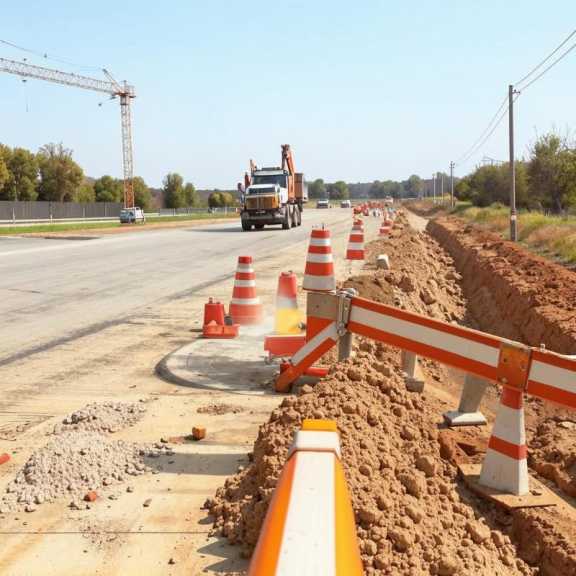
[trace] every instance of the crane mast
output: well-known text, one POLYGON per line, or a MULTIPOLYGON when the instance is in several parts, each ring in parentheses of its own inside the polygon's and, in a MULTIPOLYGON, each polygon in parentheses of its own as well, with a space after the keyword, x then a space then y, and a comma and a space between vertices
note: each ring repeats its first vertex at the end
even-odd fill
POLYGON ((123 169, 124 207, 129 208, 134 208, 133 174, 132 135, 130 102, 135 96, 134 87, 124 82, 120 84, 105 70, 104 71, 109 80, 102 80, 21 62, 0 58, 0 71, 26 78, 33 78, 63 85, 76 87, 107 94, 112 97, 119 97, 121 113, 122 137, 123 169))

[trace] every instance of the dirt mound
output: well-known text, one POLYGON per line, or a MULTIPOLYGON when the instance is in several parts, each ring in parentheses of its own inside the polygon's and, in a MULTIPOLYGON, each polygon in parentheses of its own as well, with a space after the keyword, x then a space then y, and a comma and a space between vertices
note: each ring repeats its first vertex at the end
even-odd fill
POLYGON ((231 413, 234 414, 240 413, 246 411, 246 408, 241 406, 223 403, 212 403, 207 405, 199 407, 196 412, 199 413, 213 415, 223 415, 231 413))
POLYGON ((573 310, 576 299, 576 274, 561 266, 527 251, 518 245, 500 238, 473 225, 464 225, 460 220, 453 218, 441 218, 429 222, 428 230, 452 256, 462 276, 462 285, 469 304, 469 310, 480 329, 520 341, 533 346, 544 344, 551 350, 566 354, 576 354, 576 315, 573 310))
POLYGON ((79 508, 87 506, 81 502, 88 491, 92 491, 124 481, 127 477, 145 474, 150 469, 145 460, 146 457, 156 458, 161 454, 170 454, 174 452, 169 448, 159 444, 155 447, 139 445, 119 440, 112 440, 98 433, 85 431, 73 431, 59 434, 45 446, 33 453, 23 467, 6 487, 6 492, 0 501, 0 513, 7 513, 25 510, 32 513, 38 505, 66 496, 72 499, 72 507, 79 508))
POLYGON ((531 569, 518 559, 508 536, 490 525, 490 517, 481 517, 474 509, 475 498, 456 484, 456 468, 441 459, 437 428, 438 410, 433 400, 406 391, 397 364, 397 354, 365 342, 355 358, 335 366, 328 378, 313 387, 306 385, 300 389, 298 397, 287 397, 261 428, 254 449, 252 466, 227 480, 214 499, 206 503, 215 520, 215 527, 233 543, 243 543, 246 554, 255 546, 262 522, 294 433, 304 418, 330 418, 336 420, 340 431, 345 471, 353 501, 363 560, 367 574, 531 574, 531 569))
POLYGON ((569 496, 576 497, 576 418, 566 419, 557 417, 544 420, 535 429, 529 439, 530 450, 528 456, 530 466, 542 476, 551 480, 569 496))
POLYGON ((73 430, 80 430, 104 433, 113 433, 137 423, 144 415, 146 411, 146 407, 143 402, 135 403, 111 402, 92 403, 70 414, 63 419, 61 423, 56 425, 53 433, 58 434, 73 430))

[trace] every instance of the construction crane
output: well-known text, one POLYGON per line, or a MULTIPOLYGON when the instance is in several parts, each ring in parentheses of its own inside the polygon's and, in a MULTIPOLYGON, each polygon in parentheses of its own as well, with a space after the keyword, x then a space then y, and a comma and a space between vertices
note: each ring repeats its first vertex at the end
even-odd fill
POLYGON ((133 169, 132 139, 130 101, 135 95, 134 88, 125 81, 119 83, 104 69, 108 81, 65 72, 54 69, 33 65, 23 62, 0 58, 0 71, 16 75, 25 78, 33 78, 63 85, 72 86, 107 94, 113 98, 119 97, 120 101, 122 133, 124 206, 128 208, 134 208, 133 169))

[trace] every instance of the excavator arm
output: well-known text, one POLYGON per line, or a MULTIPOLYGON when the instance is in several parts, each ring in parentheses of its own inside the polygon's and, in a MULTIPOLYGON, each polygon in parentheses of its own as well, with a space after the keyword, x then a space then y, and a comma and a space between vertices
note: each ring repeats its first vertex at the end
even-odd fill
POLYGON ((295 172, 294 162, 291 150, 289 144, 285 144, 281 146, 282 150, 282 169, 285 170, 287 169, 289 174, 293 176, 295 172))

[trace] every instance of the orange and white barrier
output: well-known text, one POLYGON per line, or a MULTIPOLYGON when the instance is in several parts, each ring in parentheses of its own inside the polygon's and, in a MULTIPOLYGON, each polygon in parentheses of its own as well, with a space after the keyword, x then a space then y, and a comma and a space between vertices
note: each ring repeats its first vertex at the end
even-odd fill
POLYGON ((504 387, 501 395, 499 408, 482 466, 479 482, 483 485, 516 495, 523 495, 529 492, 529 482, 523 406, 523 390, 504 387))
POLYGON ((329 229, 312 229, 310 241, 307 255, 303 285, 304 290, 327 292, 336 290, 336 281, 334 271, 333 257, 331 245, 331 237, 329 229))
POLYGON ((363 572, 352 506, 341 462, 340 444, 335 421, 304 420, 301 430, 297 432, 285 466, 279 479, 265 519, 249 569, 248 576, 296 576, 313 575, 334 576, 361 576, 363 572))
POLYGON ((364 232, 361 222, 354 223, 349 239, 346 255, 346 260, 364 260, 365 256, 364 245, 364 232))
POLYGON ((311 309, 317 320, 328 324, 294 355, 289 366, 277 379, 276 390, 285 391, 317 359, 328 351, 347 332, 364 336, 440 362, 458 368, 483 380, 493 381, 503 386, 504 390, 481 478, 493 488, 521 495, 526 493, 525 448, 522 398, 524 393, 576 409, 576 357, 561 355, 540 349, 536 349, 492 335, 426 317, 341 292, 322 295, 322 301, 308 307, 309 322, 311 309))
POLYGON ((229 309, 233 322, 241 325, 260 324, 263 318, 263 312, 262 305, 256 291, 256 286, 255 273, 252 264, 252 256, 239 256, 235 278, 232 299, 229 309))

